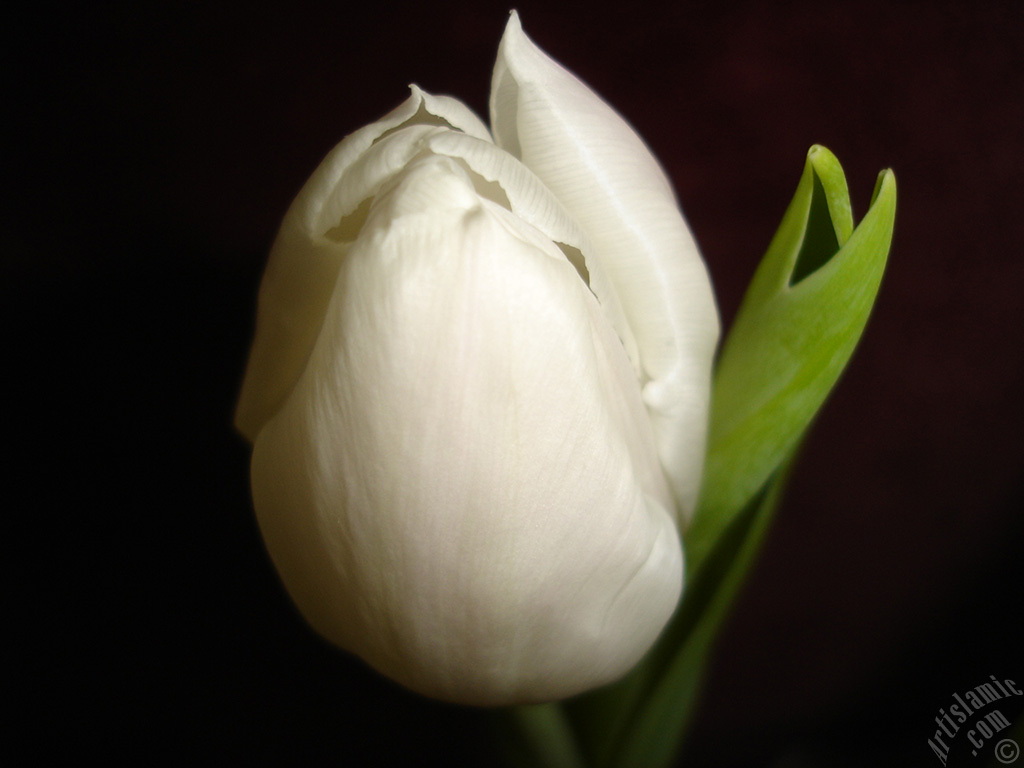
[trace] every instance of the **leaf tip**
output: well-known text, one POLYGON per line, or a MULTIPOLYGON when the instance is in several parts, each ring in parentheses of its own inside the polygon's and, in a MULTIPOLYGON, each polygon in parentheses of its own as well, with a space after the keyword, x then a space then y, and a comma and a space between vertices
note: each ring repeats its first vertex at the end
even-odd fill
POLYGON ((880 195, 884 194, 893 196, 895 199, 896 189, 896 180, 894 172, 891 168, 886 168, 879 172, 871 198, 870 206, 874 206, 880 195))

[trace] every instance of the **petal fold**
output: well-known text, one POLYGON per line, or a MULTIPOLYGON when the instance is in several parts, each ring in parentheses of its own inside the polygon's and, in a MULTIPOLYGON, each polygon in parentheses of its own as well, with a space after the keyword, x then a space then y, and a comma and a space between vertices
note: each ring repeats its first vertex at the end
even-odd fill
MULTIPOLYGON (((399 169, 411 144, 385 141, 402 128, 412 128, 422 135, 431 131, 457 130, 484 142, 492 141, 486 127, 466 106, 451 97, 430 95, 413 85, 409 98, 385 117, 350 134, 326 156, 290 206, 273 245, 260 288, 256 331, 235 416, 235 425, 250 441, 282 402, 299 377, 320 328, 324 312, 349 244, 343 237, 326 237, 352 217, 356 219, 382 184, 399 169), (386 142, 384 152, 370 152, 379 142, 386 142)), ((349 227, 358 231, 358 220, 349 227)))

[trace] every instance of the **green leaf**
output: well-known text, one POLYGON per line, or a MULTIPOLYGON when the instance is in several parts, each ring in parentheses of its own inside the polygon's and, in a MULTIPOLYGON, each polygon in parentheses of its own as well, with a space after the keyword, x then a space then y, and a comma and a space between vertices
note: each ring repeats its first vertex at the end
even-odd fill
POLYGON ((729 526, 718 539, 702 570, 688 587, 682 606, 650 659, 651 669, 657 670, 648 693, 643 699, 608 765, 659 768, 670 765, 682 743, 696 706, 713 644, 746 577, 754 562, 785 485, 792 462, 787 462, 732 520, 729 526))
POLYGON ((881 172, 869 211, 854 231, 846 179, 836 157, 822 146, 811 147, 797 191, 768 250, 751 283, 724 347, 716 370, 712 400, 707 467, 700 506, 685 541, 690 572, 697 571, 719 535, 762 486, 796 444, 844 369, 864 328, 879 286, 891 241, 895 212, 896 188, 892 171, 881 172))
POLYGON ((586 756, 597 766, 640 766, 658 768, 669 763, 680 746, 694 710, 712 646, 758 552, 802 436, 844 368, 864 328, 881 280, 891 240, 895 211, 895 180, 891 170, 880 173, 867 215, 855 230, 843 168, 826 148, 811 147, 797 191, 751 283, 716 368, 703 494, 694 522, 686 537, 688 580, 683 603, 658 644, 629 676, 615 685, 569 702, 566 708, 577 727, 586 756))

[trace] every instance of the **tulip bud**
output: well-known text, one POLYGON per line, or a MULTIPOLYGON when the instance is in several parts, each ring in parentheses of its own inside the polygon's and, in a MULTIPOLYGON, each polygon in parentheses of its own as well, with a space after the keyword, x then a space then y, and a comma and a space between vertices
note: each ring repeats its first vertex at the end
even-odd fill
POLYGON ((513 13, 499 51, 491 102, 495 138, 462 103, 413 88, 410 98, 389 115, 349 136, 323 161, 284 218, 260 291, 257 331, 236 416, 239 429, 253 441, 252 486, 255 510, 271 556, 295 604, 319 633, 414 691, 455 702, 493 706, 564 698, 617 679, 640 659, 672 615, 683 584, 683 556, 678 527, 693 510, 703 461, 710 369, 719 326, 707 275, 663 173, 635 133, 604 102, 527 40, 513 13))

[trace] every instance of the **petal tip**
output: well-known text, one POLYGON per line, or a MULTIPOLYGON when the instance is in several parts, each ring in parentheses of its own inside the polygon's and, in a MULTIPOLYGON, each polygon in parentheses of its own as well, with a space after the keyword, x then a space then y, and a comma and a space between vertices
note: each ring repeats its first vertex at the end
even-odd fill
POLYGON ((517 10, 512 9, 501 41, 499 45, 499 49, 509 46, 519 47, 524 45, 534 49, 536 47, 525 33, 517 10))

